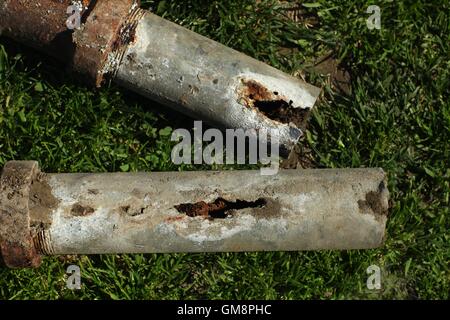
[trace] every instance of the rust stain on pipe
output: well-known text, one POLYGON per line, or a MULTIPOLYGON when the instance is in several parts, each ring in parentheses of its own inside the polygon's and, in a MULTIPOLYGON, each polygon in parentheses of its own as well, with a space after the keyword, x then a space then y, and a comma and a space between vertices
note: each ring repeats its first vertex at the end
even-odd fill
POLYGON ((96 210, 89 206, 80 204, 81 203, 78 203, 74 204, 71 210, 71 214, 74 216, 79 217, 83 217, 91 215, 95 212, 95 211, 96 210))
POLYGON ((364 214, 373 214, 377 218, 388 216, 389 205, 388 201, 388 197, 386 197, 385 193, 387 189, 384 182, 381 182, 379 186, 377 191, 371 191, 366 194, 364 200, 358 200, 358 204, 360 212, 364 214))
POLYGON ((40 173, 37 162, 30 161, 18 162, 13 161, 6 164, 3 170, 0 182, 0 245, 4 263, 11 268, 36 267, 40 265, 40 256, 34 244, 34 239, 41 230, 45 227, 49 227, 50 223, 50 214, 52 210, 57 204, 57 200, 48 193, 49 189, 45 187, 46 183, 44 178, 40 173), (36 197, 36 192, 39 192, 39 198, 36 197))
POLYGON ((133 0, 124 0, 122 1, 110 0, 97 1, 87 20, 80 29, 74 32, 73 38, 76 48, 74 59, 74 66, 77 71, 88 76, 94 82, 96 86, 100 86, 104 79, 105 67, 111 54, 117 54, 123 56, 124 47, 133 41, 136 24, 133 19, 139 11, 139 1, 133 0))
POLYGON ((72 64, 76 71, 88 77, 96 86, 100 86, 104 79, 105 68, 110 55, 118 55, 117 60, 121 60, 125 47, 133 41, 135 28, 137 24, 136 20, 140 16, 139 1, 135 0, 85 0, 81 1, 61 0, 5 0, 0 7, 0 31, 6 35, 22 42, 54 57, 63 62, 72 64), (82 3, 81 20, 82 24, 79 30, 69 30, 66 24, 69 17, 67 11, 68 7, 76 3, 82 3))

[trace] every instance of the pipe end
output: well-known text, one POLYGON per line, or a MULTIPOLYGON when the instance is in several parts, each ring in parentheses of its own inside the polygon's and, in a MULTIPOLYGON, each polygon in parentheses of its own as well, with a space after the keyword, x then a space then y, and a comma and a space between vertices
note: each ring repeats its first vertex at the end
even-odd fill
POLYGON ((34 161, 10 161, 4 166, 0 181, 0 250, 3 262, 7 266, 11 268, 17 268, 38 267, 41 262, 41 257, 34 246, 30 223, 29 195, 32 182, 40 172, 38 163, 34 161))

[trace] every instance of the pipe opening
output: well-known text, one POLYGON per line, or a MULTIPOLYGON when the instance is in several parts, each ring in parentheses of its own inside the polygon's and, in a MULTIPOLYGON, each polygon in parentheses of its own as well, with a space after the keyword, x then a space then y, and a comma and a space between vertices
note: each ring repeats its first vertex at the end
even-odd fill
POLYGON ((195 203, 189 203, 181 204, 174 207, 178 210, 178 212, 186 214, 190 217, 194 217, 201 216, 206 218, 215 219, 224 219, 232 215, 233 211, 245 209, 250 208, 264 208, 267 204, 266 199, 262 198, 258 199, 254 201, 236 200, 235 202, 229 201, 222 198, 217 198, 213 203, 207 203, 203 201, 195 203))

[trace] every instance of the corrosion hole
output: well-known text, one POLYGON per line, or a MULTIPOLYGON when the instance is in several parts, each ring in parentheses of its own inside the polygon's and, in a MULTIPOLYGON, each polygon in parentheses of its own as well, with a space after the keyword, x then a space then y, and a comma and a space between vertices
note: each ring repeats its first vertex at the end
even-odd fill
POLYGON ((72 206, 71 213, 73 216, 80 217, 88 216, 94 213, 95 211, 96 210, 89 206, 84 206, 78 203, 72 206))
POLYGON ((255 101, 254 104, 257 109, 267 117, 273 120, 286 124, 293 123, 299 128, 305 128, 306 123, 308 119, 309 109, 293 108, 290 104, 283 100, 276 100, 272 101, 255 101))
POLYGON ((209 204, 203 201, 195 203, 191 203, 181 204, 174 207, 181 213, 183 213, 191 217, 195 217, 200 216, 213 219, 222 219, 226 218, 231 215, 231 211, 236 210, 240 210, 248 208, 262 208, 266 206, 267 202, 265 199, 261 198, 255 201, 236 200, 235 202, 228 201, 222 198, 218 198, 213 202, 209 204))
POLYGON ((297 108, 293 106, 294 102, 292 100, 288 100, 278 91, 270 91, 263 85, 255 80, 241 79, 242 85, 240 92, 240 101, 243 101, 247 107, 258 109, 257 110, 268 118, 275 121, 286 124, 292 123, 302 130, 306 128, 307 119, 309 115, 309 109, 297 108))

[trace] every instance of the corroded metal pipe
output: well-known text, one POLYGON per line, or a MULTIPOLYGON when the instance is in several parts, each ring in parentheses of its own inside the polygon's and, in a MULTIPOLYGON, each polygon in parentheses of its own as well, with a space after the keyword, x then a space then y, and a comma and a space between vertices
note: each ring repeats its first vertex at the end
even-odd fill
POLYGON ((274 176, 263 176, 257 171, 136 173, 72 174, 42 174, 36 162, 8 162, 4 168, 1 179, 0 208, 0 241, 4 261, 11 267, 38 266, 41 255, 66 254, 155 253, 167 252, 284 251, 330 249, 365 249, 379 247, 384 241, 389 199, 385 173, 380 169, 310 170, 285 170, 274 176))
POLYGON ((254 59, 139 8, 138 1, 122 0, 83 1, 82 26, 73 33, 66 28, 67 7, 75 1, 65 0, 2 0, 0 7, 0 29, 4 34, 73 64, 74 69, 88 76, 98 87, 106 77, 125 87, 199 120, 203 120, 222 128, 272 130, 272 135, 278 138, 283 149, 287 151, 299 140, 309 111, 314 105, 319 94, 319 89, 254 59))

